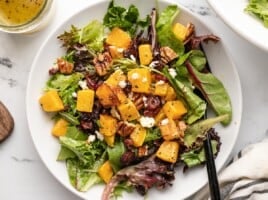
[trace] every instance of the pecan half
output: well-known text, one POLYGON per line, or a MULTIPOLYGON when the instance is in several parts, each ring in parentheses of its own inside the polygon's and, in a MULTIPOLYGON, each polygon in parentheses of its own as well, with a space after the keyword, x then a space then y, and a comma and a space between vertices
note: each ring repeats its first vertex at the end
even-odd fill
POLYGON ((74 64, 69 62, 68 61, 61 58, 58 58, 57 61, 58 68, 60 72, 60 73, 65 74, 71 74, 74 68, 74 64))
POLYGON ((121 122, 118 122, 117 127, 117 133, 123 137, 129 136, 135 129, 136 127, 134 124, 123 121, 119 121, 121 122))
POLYGON ((169 47, 167 46, 162 47, 160 49, 161 61, 166 64, 178 57, 177 53, 169 47))
POLYGON ((144 103, 144 99, 143 101, 144 95, 140 93, 133 93, 132 97, 131 98, 131 99, 136 107, 138 111, 139 110, 141 109, 145 106, 144 103))
POLYGON ((99 76, 103 76, 107 74, 107 73, 110 69, 112 65, 112 58, 108 52, 103 52, 105 53, 101 53, 96 56, 93 61, 95 69, 99 76))

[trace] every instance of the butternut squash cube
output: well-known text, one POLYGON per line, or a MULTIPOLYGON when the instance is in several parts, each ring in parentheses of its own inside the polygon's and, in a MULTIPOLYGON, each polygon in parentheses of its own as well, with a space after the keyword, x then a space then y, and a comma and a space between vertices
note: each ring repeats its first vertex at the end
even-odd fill
POLYGON ((115 135, 117 127, 117 120, 109 115, 105 115, 101 114, 100 117, 99 121, 100 127, 99 131, 101 131, 99 132, 105 136, 111 136, 115 135))
POLYGON ((160 146, 157 152, 156 151, 156 156, 162 160, 167 162, 174 163, 177 161, 179 149, 179 146, 178 142, 174 141, 164 141, 160 146))
POLYGON ((113 86, 118 86, 121 80, 122 81, 126 81, 126 75, 124 75, 123 71, 119 69, 120 70, 117 70, 109 76, 109 78, 105 81, 108 85, 113 86))
POLYGON ((120 114, 122 119, 125 121, 132 121, 139 118, 140 116, 140 115, 136 107, 133 102, 129 99, 126 99, 128 100, 124 103, 120 104, 117 108, 120 114))
POLYGON ((143 65, 149 65, 151 62, 153 58, 152 52, 151 45, 147 44, 141 44, 143 45, 139 45, 138 49, 140 64, 143 65))
POLYGON ((92 110, 94 102, 94 91, 90 89, 87 89, 83 90, 79 90, 77 93, 77 103, 76 108, 78 111, 85 112, 92 112, 92 110))
POLYGON ((130 134, 130 137, 133 142, 133 144, 135 147, 139 147, 143 145, 146 135, 146 129, 139 125, 138 124, 134 131, 130 134))
POLYGON ((154 91, 154 95, 159 95, 157 96, 165 97, 167 93, 169 85, 166 83, 161 83, 161 84, 157 82, 155 85, 154 91))
POLYGON ((127 102, 128 99, 126 95, 122 89, 122 87, 121 89, 118 85, 117 87, 113 87, 112 89, 115 94, 117 97, 121 105, 121 103, 123 103, 127 102))
POLYGON ((103 83, 98 87, 96 91, 96 95, 98 98, 101 104, 105 107, 110 107, 118 105, 120 103, 117 96, 109 85, 105 83, 103 83))
POLYGON ((54 125, 52 129, 52 135, 56 136, 57 137, 63 136, 65 135, 67 131, 68 123, 67 121, 61 118, 61 119, 58 120, 54 125))
POLYGON ((182 102, 178 100, 174 101, 170 101, 166 102, 164 106, 163 107, 164 112, 167 117, 171 119, 178 119, 182 117, 186 112, 187 114, 187 110, 182 102))
POLYGON ((161 109, 157 114, 155 117, 155 123, 158 124, 161 120, 165 118, 166 116, 163 110, 163 108, 161 108, 161 109))
POLYGON ((122 58, 123 56, 123 51, 124 49, 123 48, 119 48, 115 46, 108 46, 108 50, 112 58, 115 59, 122 58))
POLYGON ((112 30, 107 37, 106 42, 107 44, 118 47, 119 48, 128 48, 131 42, 131 38, 129 34, 121 29, 117 27, 116 27, 112 29, 112 30))
POLYGON ((147 94, 151 92, 151 74, 149 69, 143 68, 136 68, 128 72, 128 79, 132 86, 132 90, 133 92, 142 93, 147 93, 147 94))
POLYGON ((186 37, 188 31, 187 27, 179 23, 175 23, 172 29, 173 32, 177 39, 182 40, 180 41, 184 41, 186 37))
POLYGON ((170 86, 168 86, 167 91, 165 98, 166 101, 171 101, 176 99, 177 97, 177 96, 174 89, 170 86))
POLYGON ((98 172, 99 176, 103 179, 105 183, 108 183, 111 179, 113 175, 113 170, 111 165, 109 161, 106 161, 98 170, 98 172))
POLYGON ((113 147, 114 145, 115 139, 115 135, 111 135, 113 136, 104 136, 104 138, 105 142, 109 145, 107 146, 113 147))
POLYGON ((164 140, 170 140, 179 139, 181 136, 179 131, 174 120, 166 118, 161 121, 160 120, 159 126, 161 134, 164 140))
POLYGON ((47 92, 40 97, 39 102, 41 105, 44 111, 49 112, 55 112, 60 111, 64 109, 64 106, 62 101, 57 91, 56 90, 52 90, 47 92))

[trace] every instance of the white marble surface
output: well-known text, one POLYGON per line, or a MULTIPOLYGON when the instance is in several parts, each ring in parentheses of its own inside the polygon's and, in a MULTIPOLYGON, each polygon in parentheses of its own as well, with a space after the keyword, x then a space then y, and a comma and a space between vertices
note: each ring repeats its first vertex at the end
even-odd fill
MULTIPOLYGON (((27 80, 32 62, 38 49, 50 31, 69 16, 78 10, 89 2, 88 0, 58 0, 57 3, 56 13, 53 20, 47 28, 38 33, 31 35, 12 35, 0 32, 0 100, 7 106, 14 117, 15 123, 15 128, 11 137, 0 145, 0 200, 13 200, 17 199, 24 200, 73 200, 78 198, 68 191, 61 185, 57 181, 48 171, 37 154, 31 140, 29 130, 27 125, 25 109, 25 99, 27 80), (5 65, 2 58, 7 58, 11 60, 11 65, 5 65)), ((268 52, 263 52, 239 37, 226 26, 208 6, 205 0, 177 0, 181 3, 204 19, 209 24, 213 27, 215 34, 219 36, 227 45, 237 67, 241 80, 243 96, 243 113, 240 133, 233 154, 246 145, 253 142, 258 141, 265 136, 268 128, 267 120, 268 116, 268 95, 267 91, 268 79, 268 52)))

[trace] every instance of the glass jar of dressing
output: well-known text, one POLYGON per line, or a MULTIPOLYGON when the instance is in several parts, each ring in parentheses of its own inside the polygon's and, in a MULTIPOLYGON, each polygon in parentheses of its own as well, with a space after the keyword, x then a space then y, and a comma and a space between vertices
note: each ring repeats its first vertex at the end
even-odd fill
POLYGON ((14 33, 29 33, 34 32, 39 30, 46 25, 48 21, 53 13, 53 0, 0 0, 0 30, 5 32, 14 33))

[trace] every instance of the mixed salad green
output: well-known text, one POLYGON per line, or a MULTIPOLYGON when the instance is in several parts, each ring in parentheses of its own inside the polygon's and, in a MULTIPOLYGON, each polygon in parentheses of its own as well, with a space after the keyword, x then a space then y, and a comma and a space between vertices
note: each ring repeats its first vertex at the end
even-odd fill
POLYGON ((173 21, 180 12, 178 5, 170 5, 161 12, 154 8, 145 18, 141 18, 138 8, 134 5, 124 8, 111 1, 102 21, 94 20, 81 28, 73 26, 58 37, 67 53, 57 59, 54 66, 49 71, 50 77, 46 85, 44 93, 39 100, 44 111, 54 113, 53 119, 55 123, 51 133, 58 138, 61 148, 56 160, 65 162, 70 182, 78 191, 84 192, 89 190, 94 184, 105 183, 102 199, 108 199, 121 195, 122 190, 130 192, 134 188, 143 196, 152 186, 162 190, 173 183, 176 166, 181 163, 187 168, 199 165, 206 161, 204 154, 203 144, 206 134, 210 134, 212 139, 213 153, 217 155, 221 144, 219 136, 213 126, 220 122, 226 127, 232 120, 232 109, 230 99, 222 83, 210 72, 205 53, 202 48, 202 42, 218 42, 219 38, 213 35, 196 36, 194 24, 190 23, 186 25, 173 21), (217 117, 205 119, 207 108, 213 108, 217 117))
POLYGON ((254 15, 262 21, 265 27, 268 27, 268 1, 266 0, 249 0, 249 2, 246 8, 245 7, 245 11, 254 15))

